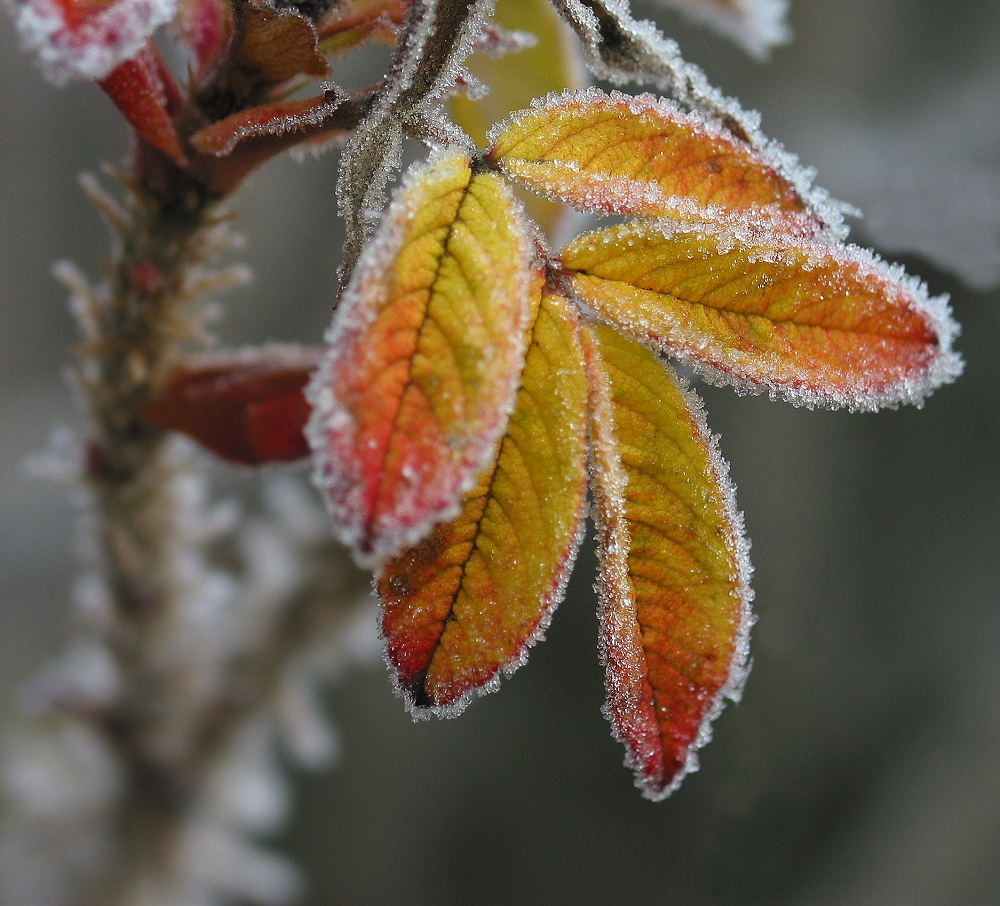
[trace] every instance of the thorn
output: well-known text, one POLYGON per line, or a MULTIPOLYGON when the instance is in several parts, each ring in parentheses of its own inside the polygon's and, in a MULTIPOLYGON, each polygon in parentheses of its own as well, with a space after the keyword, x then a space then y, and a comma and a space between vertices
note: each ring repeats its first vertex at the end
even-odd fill
POLYGON ((121 236, 127 234, 132 228, 132 220, 127 211, 108 193, 100 186, 93 174, 89 173, 81 173, 78 178, 79 184, 88 198, 98 209, 105 222, 113 233, 121 236))

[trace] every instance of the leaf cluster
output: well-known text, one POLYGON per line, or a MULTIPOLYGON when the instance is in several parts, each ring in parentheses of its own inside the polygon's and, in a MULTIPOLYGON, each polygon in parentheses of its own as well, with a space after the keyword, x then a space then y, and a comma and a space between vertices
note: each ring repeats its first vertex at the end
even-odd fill
MULTIPOLYGON (((387 656, 398 688, 414 715, 451 715, 519 666, 561 601, 590 506, 598 534, 600 647, 607 674, 607 714, 646 795, 662 798, 691 770, 724 699, 739 696, 745 674, 751 617, 748 548, 726 468, 696 395, 664 358, 670 356, 709 380, 807 405, 869 410, 922 400, 961 371, 947 300, 930 298, 921 283, 847 242, 841 212, 790 155, 759 132, 757 117, 714 90, 652 23, 634 20, 625 0, 560 0, 534 5, 545 41, 559 40, 553 10, 576 36, 578 51, 596 77, 653 86, 676 100, 593 89, 550 93, 490 129, 484 151, 445 112, 449 96, 480 93, 466 60, 476 49, 501 57, 531 42, 493 21, 489 0, 359 0, 270 4, 245 0, 26 1, 18 15, 23 37, 52 78, 91 77, 106 92, 135 130, 135 190, 161 210, 196 218, 269 158, 291 147, 342 146, 337 202, 347 229, 339 305, 323 352, 272 348, 184 360, 162 377, 142 416, 151 424, 188 433, 228 460, 251 466, 311 454, 339 537, 377 575, 387 656), (352 93, 332 78, 339 57, 373 40, 392 47, 392 62, 378 83, 352 93), (540 211, 539 199, 619 222, 584 232, 555 250, 527 210, 540 211), (173 75, 151 32, 169 20, 190 61, 186 80, 173 75), (429 150, 387 201, 406 137, 421 141, 429 150)), ((782 30, 763 26, 745 41, 756 50, 782 30)), ((502 97, 519 97, 509 78, 497 77, 502 97)))

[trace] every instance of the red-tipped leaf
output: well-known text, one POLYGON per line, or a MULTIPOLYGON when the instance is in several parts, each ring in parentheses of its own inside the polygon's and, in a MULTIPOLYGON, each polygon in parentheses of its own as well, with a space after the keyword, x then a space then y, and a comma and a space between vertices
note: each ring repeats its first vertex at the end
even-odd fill
POLYGON ((738 697, 744 679, 751 614, 747 547, 725 467, 706 428, 700 403, 651 352, 607 327, 599 326, 586 332, 591 401, 591 434, 595 517, 598 525, 601 646, 607 677, 607 714, 644 794, 656 800, 669 794, 697 764, 695 750, 709 739, 711 723, 727 698, 738 697))

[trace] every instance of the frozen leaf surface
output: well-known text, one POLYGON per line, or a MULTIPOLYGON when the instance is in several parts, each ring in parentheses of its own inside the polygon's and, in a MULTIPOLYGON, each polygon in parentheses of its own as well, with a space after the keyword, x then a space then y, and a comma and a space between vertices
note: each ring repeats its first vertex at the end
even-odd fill
POLYGON ((754 149, 717 124, 683 111, 675 103, 647 95, 636 97, 590 89, 550 96, 514 116, 493 133, 487 157, 497 161, 503 171, 534 191, 585 211, 653 217, 670 216, 705 218, 707 206, 721 213, 753 210, 758 219, 764 211, 776 216, 798 215, 801 229, 809 222, 796 188, 754 149))
POLYGON ((707 430, 700 403, 650 351, 603 325, 588 330, 588 372, 591 385, 593 483, 598 527, 601 648, 606 667, 607 715, 645 794, 657 800, 669 794, 696 764, 695 749, 707 741, 724 697, 737 698, 743 682, 750 624, 749 561, 726 469, 707 430))
POLYGON ((312 136, 318 131, 312 127, 320 126, 337 109, 342 99, 335 94, 330 97, 324 96, 260 106, 234 114, 204 128, 192 137, 192 144, 200 151, 218 156, 227 156, 242 142, 248 139, 266 136, 279 136, 295 133, 312 136))
POLYGON ((496 456, 463 499, 461 513, 454 521, 437 526, 426 539, 389 563, 377 583, 384 607, 383 631, 387 641, 387 655, 396 672, 398 686, 414 713, 456 714, 474 692, 487 691, 502 672, 510 673, 524 660, 527 648, 540 636, 561 596, 580 539, 586 486, 585 432, 586 390, 576 316, 563 297, 545 292, 538 306, 541 279, 534 292, 536 309, 515 408, 496 456))
POLYGON ((412 170, 363 255, 344 294, 329 339, 329 355, 310 392, 316 412, 310 433, 318 459, 318 476, 342 538, 362 561, 375 565, 421 539, 436 522, 455 517, 461 498, 493 455, 514 404, 523 359, 525 330, 529 314, 528 287, 532 249, 518 204, 498 174, 474 172, 471 160, 463 154, 443 153, 412 170))
POLYGON ((767 389, 796 403, 866 410, 903 403, 920 403, 929 392, 959 374, 962 363, 950 346, 957 329, 943 299, 929 299, 923 286, 860 249, 805 241, 784 235, 734 230, 711 224, 692 225, 640 222, 584 234, 565 247, 562 258, 576 293, 605 319, 701 369, 707 375, 747 389, 767 389))

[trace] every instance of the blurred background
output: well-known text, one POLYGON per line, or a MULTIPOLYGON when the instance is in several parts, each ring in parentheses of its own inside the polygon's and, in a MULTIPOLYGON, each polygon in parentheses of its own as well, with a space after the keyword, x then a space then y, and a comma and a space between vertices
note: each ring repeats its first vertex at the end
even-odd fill
MULTIPOLYGON (((666 803, 642 800, 602 717, 603 685, 597 658, 592 556, 582 555, 566 601, 525 668, 456 721, 410 723, 379 662, 347 679, 329 696, 344 751, 331 773, 296 778, 295 816, 276 846, 294 854, 309 874, 308 906, 343 904, 630 904, 634 906, 996 906, 1000 901, 1000 186, 1000 4, 993 0, 838 0, 792 0, 793 41, 759 64, 708 31, 650 5, 640 5, 724 91, 763 113, 764 130, 818 170, 818 183, 865 212, 851 236, 926 279, 933 293, 951 293, 967 373, 932 396, 925 408, 861 415, 810 411, 703 387, 711 428, 721 434, 753 545, 757 622, 753 635, 753 668, 742 703, 725 709, 698 772, 666 803)), ((108 240, 77 184, 76 174, 122 158, 127 136, 109 102, 91 85, 52 89, 19 52, 7 17, 0 24, 0 675, 4 720, 17 708, 16 689, 65 639, 74 514, 63 489, 27 478, 22 462, 45 446, 54 426, 74 423, 70 393, 60 374, 74 337, 62 290, 48 274, 52 261, 68 257, 96 276, 108 240)), ((230 296, 220 333, 227 344, 272 339, 317 342, 329 318, 339 244, 334 195, 335 155, 299 165, 285 159, 262 171, 239 199, 256 283, 230 296)))

